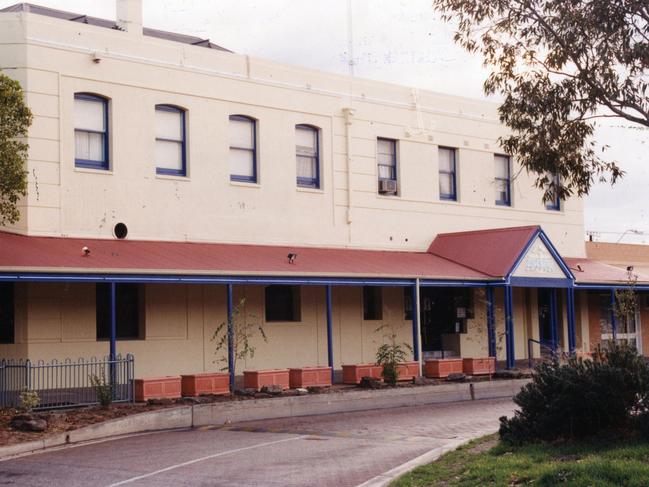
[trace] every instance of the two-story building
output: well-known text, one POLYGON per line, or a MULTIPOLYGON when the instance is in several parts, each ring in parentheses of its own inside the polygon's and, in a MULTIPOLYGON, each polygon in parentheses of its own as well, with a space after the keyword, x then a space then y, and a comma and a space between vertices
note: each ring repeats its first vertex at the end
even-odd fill
MULTIPOLYGON (((215 352, 214 332, 230 315, 263 326, 268 341, 254 335, 255 355, 240 365, 239 370, 328 364, 338 372, 343 364, 372 362, 382 338, 377 329, 384 325, 397 329, 400 339, 413 347, 414 360, 440 356, 495 357, 507 368, 552 348, 587 351, 621 327, 610 306, 614 290, 629 284, 626 269, 586 257, 582 201, 576 198, 544 204, 532 177, 501 149, 497 140, 507 133, 492 103, 285 65, 236 54, 203 39, 143 27, 140 0, 117 0, 118 20, 105 20, 22 3, 0 11, 0 70, 20 82, 35 118, 29 132, 28 193, 21 203, 21 219, 0 232, 0 358, 45 360, 132 353, 138 377, 220 370, 224 351, 215 352)), ((649 324, 649 305, 645 302, 622 336, 649 353, 649 334, 642 340, 641 317, 649 324)), ((636 291, 648 289, 649 272, 637 272, 636 291)))

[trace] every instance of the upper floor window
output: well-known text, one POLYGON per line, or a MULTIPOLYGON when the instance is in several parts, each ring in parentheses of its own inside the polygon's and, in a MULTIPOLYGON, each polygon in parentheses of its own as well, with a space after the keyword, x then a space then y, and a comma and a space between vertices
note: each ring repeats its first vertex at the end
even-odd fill
POLYGON ((229 133, 230 145, 230 180, 257 183, 257 174, 256 161, 257 157, 256 142, 256 121, 252 118, 240 115, 232 115, 229 117, 230 123, 229 133))
POLYGON ((82 93, 77 93, 74 97, 75 156, 75 166, 79 167, 99 169, 109 169, 108 120, 108 101, 100 96, 82 93))
POLYGON ((447 148, 439 147, 439 183, 440 199, 445 200, 457 200, 456 181, 456 150, 451 148, 447 148))
POLYGON ((319 132, 317 128, 307 125, 296 125, 296 148, 297 170, 297 184, 300 187, 315 188, 320 188, 319 139, 319 132))
POLYGON ((494 155, 495 169, 495 201, 496 205, 511 206, 511 172, 510 159, 508 156, 500 155, 494 155))
POLYGON ((561 201, 557 189, 560 183, 559 175, 555 173, 552 173, 547 176, 555 189, 552 193, 552 198, 546 202, 546 209, 555 211, 559 211, 561 208, 561 201))
POLYGON ((0 343, 14 343, 14 284, 10 282, 0 283, 0 343))
POLYGON ((155 150, 156 174, 186 176, 186 144, 185 111, 180 108, 169 105, 156 105, 155 109, 156 121, 156 143, 155 150))
POLYGON ((378 176, 378 190, 380 194, 397 195, 397 161, 396 140, 381 138, 377 138, 377 154, 378 176))

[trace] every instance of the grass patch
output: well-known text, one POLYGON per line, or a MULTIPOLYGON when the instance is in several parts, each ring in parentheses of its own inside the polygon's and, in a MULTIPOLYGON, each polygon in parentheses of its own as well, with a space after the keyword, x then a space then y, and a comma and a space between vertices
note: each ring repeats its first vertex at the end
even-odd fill
POLYGON ((443 456, 435 462, 418 468, 393 482, 391 487, 458 486, 516 486, 523 485, 546 486, 564 485, 568 486, 629 487, 643 487, 649 485, 649 442, 637 440, 594 440, 561 444, 540 444, 512 447, 499 443, 496 435, 490 435, 473 441, 443 456))

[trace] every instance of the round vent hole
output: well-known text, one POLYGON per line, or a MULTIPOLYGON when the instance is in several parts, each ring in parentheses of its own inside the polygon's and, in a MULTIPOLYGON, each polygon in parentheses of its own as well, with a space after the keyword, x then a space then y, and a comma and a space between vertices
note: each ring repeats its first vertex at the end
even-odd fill
POLYGON ((115 237, 119 239, 125 239, 128 233, 128 229, 127 226, 123 223, 117 223, 114 227, 114 233, 115 237))

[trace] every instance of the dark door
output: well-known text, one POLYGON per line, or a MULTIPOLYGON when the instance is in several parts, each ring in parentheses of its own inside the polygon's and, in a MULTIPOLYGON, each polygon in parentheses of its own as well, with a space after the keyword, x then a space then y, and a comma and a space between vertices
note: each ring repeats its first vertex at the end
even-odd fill
POLYGON ((439 351, 443 350, 442 337, 443 333, 452 333, 455 329, 455 300, 453 290, 449 289, 427 288, 421 288, 420 291, 422 347, 423 351, 439 351))
POLYGON ((539 324, 539 336, 540 340, 545 346, 540 347, 543 355, 549 353, 550 349, 546 347, 551 347, 552 341, 552 315, 551 296, 552 290, 548 288, 538 288, 538 302, 539 324))

